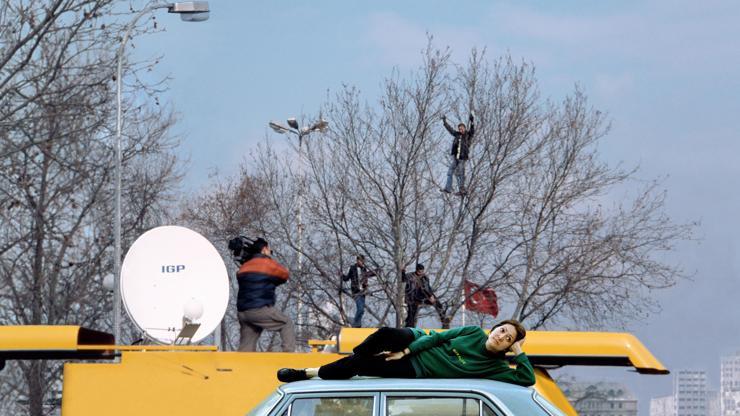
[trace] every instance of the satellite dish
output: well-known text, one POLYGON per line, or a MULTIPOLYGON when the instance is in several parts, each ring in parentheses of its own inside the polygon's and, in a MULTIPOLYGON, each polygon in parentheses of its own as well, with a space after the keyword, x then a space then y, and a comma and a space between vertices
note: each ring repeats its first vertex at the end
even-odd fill
POLYGON ((214 247, 205 237, 187 228, 178 226, 161 226, 148 231, 139 237, 130 248, 122 264, 120 284, 121 294, 126 311, 137 327, 155 341, 172 345, 186 324, 201 324, 190 341, 198 342, 212 333, 222 320, 229 301, 229 284, 227 270, 221 256, 214 247))

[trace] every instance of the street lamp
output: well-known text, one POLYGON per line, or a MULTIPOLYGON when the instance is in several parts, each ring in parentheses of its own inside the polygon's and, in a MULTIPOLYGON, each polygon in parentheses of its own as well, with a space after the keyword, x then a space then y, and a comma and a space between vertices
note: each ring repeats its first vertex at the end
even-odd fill
MULTIPOLYGON (((286 120, 289 128, 273 121, 268 122, 269 127, 277 133, 282 134, 293 134, 297 136, 298 140, 299 174, 300 182, 299 189, 297 213, 296 215, 298 224, 298 284, 300 290, 302 280, 303 266, 302 237, 303 233, 302 212, 304 186, 303 149, 303 138, 315 131, 323 131, 328 128, 328 122, 320 118, 318 121, 309 127, 300 128, 296 118, 290 118, 286 120)), ((302 329, 302 322, 303 318, 302 311, 302 300, 299 292, 298 301, 298 327, 302 329)))
POLYGON ((116 130, 116 170, 114 236, 114 288, 113 315, 114 336, 116 341, 120 341, 121 329, 121 300, 120 283, 121 261, 121 177, 122 163, 121 146, 122 112, 121 87, 122 83, 122 66, 125 47, 131 32, 140 18, 146 14, 158 9, 167 9, 169 13, 175 13, 180 14, 182 20, 196 22, 208 20, 210 9, 207 1, 193 1, 185 2, 154 4, 140 11, 127 25, 117 53, 117 71, 116 75, 117 107, 116 130))

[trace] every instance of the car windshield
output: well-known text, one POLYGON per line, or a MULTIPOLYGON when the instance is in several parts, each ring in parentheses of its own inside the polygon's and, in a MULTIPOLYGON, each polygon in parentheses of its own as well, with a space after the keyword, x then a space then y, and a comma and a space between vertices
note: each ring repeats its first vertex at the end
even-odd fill
POLYGON ((282 397, 282 393, 278 390, 273 393, 264 400, 247 414, 247 416, 257 416, 266 414, 282 397))

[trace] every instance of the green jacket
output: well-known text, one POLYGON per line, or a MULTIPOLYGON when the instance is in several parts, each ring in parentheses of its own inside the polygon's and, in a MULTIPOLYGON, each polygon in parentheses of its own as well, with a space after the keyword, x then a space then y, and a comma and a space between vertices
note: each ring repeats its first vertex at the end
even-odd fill
POLYGON ((511 368, 504 355, 490 352, 484 347, 488 337, 480 327, 474 326, 465 326, 441 332, 430 331, 429 335, 425 334, 421 329, 411 328, 416 338, 408 347, 411 352, 410 359, 418 377, 437 378, 483 378, 511 383, 524 386, 529 386, 535 384, 535 378, 533 368, 524 353, 518 355, 514 358, 515 368, 511 368))

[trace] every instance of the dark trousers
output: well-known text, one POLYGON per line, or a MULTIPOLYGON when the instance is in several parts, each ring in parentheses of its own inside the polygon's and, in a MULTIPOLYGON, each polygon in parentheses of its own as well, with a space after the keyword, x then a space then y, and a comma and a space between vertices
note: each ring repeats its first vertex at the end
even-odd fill
POLYGON ((436 311, 439 316, 441 322, 443 322, 447 319, 446 312, 443 307, 443 306, 437 298, 433 304, 429 300, 425 300, 421 302, 409 301, 407 299, 407 314, 404 326, 407 327, 416 327, 416 323, 419 309, 422 305, 433 305, 436 311))
POLYGON ((366 376, 400 378, 416 378, 416 373, 408 356, 399 360, 385 361, 385 356, 374 356, 383 351, 397 352, 406 348, 414 339, 413 331, 406 328, 401 329, 382 327, 353 349, 354 354, 320 367, 318 374, 321 379, 347 379, 357 375, 366 376))

